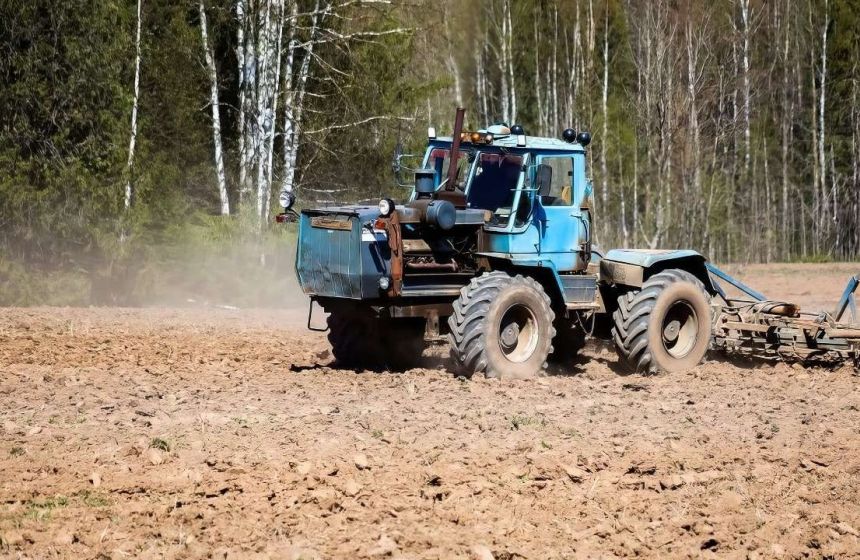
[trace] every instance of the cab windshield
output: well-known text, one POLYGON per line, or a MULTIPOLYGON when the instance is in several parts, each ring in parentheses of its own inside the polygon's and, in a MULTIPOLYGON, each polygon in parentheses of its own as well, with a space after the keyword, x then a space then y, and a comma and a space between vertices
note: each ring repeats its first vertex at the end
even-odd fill
MULTIPOLYGON (((437 148, 430 149, 425 168, 434 170, 434 184, 437 189, 447 180, 450 161, 450 150, 445 148, 437 148)), ((456 187, 461 188, 467 174, 465 170, 468 166, 469 162, 468 154, 461 152, 457 164, 458 170, 456 187)))
POLYGON ((467 195, 467 199, 469 207, 489 210, 493 212, 492 225, 506 225, 512 212, 517 187, 523 164, 523 157, 518 155, 485 152, 480 154, 467 195))

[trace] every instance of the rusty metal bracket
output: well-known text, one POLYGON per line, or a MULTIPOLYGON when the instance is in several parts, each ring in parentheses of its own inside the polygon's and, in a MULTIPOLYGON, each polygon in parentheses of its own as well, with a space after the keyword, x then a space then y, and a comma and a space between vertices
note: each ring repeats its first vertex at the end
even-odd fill
POLYGON ((392 297, 396 297, 400 295, 402 289, 403 273, 403 246, 400 221, 399 212, 395 210, 390 217, 384 220, 389 246, 391 253, 390 265, 391 285, 388 291, 388 295, 392 297))

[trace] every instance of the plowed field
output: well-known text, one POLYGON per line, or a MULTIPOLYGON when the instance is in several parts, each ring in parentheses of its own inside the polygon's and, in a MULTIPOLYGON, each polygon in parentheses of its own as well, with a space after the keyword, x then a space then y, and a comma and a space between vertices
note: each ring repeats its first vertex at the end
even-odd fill
MULTIPOLYGON (((611 348, 591 344, 576 365, 532 381, 457 380, 444 370, 444 347, 430 348, 420 368, 397 374, 335 370, 324 336, 304 330, 304 310, 36 308, 0 310, 0 556, 35 558, 519 558, 622 557, 839 558, 860 557, 860 379, 850 367, 834 370, 777 364, 709 362, 686 374, 646 376, 620 374, 611 348)), ((848 275, 860 267, 845 265, 772 265, 741 269, 743 279, 772 296, 795 300, 808 307, 833 306, 848 275)))

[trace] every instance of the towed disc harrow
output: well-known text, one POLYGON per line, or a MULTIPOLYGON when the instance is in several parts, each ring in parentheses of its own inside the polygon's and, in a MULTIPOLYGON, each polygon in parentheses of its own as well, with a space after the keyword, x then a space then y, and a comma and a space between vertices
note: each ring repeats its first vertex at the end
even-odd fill
POLYGON ((728 295, 719 283, 714 284, 724 304, 714 304, 713 348, 729 355, 738 355, 753 358, 837 366, 850 360, 856 370, 860 365, 860 323, 858 323, 854 294, 860 282, 856 275, 850 278, 833 312, 802 312, 799 306, 788 302, 771 300, 709 263, 705 266, 713 276, 737 289, 750 298, 735 298, 728 295), (850 323, 843 319, 850 314, 850 323))

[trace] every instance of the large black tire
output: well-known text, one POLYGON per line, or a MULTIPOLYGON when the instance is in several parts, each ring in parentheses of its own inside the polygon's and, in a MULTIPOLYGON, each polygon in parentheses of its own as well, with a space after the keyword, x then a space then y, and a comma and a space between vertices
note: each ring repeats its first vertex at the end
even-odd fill
POLYGON ((553 352, 549 357, 549 361, 556 364, 562 364, 574 361, 586 344, 587 340, 587 334, 578 320, 574 318, 560 318, 556 318, 555 325, 556 333, 553 343, 553 352))
POLYGON ((555 335, 554 316, 549 297, 534 279, 496 271, 483 274, 461 289, 460 296, 454 304, 454 312, 448 319, 451 357, 457 374, 468 377, 481 372, 488 378, 526 378, 538 376, 545 370, 547 357, 552 350, 552 341, 555 335))
POLYGON ((379 332, 383 342, 382 354, 385 360, 387 368, 393 371, 403 371, 419 366, 424 349, 426 345, 424 339, 425 323, 424 319, 381 319, 379 325, 379 332))
POLYGON ((618 297, 618 309, 614 312, 612 334, 622 365, 631 372, 679 372, 691 369, 702 361, 710 344, 711 336, 711 318, 710 297, 699 280, 685 270, 669 269, 653 276, 644 283, 641 289, 628 292, 618 297))
POLYGON ((327 319, 329 329, 328 338, 336 364, 342 367, 381 370, 403 371, 418 364, 424 348, 424 330, 423 321, 382 319, 377 317, 368 311, 353 309, 336 309, 331 311, 327 319))
POLYGON ((376 320, 370 313, 351 309, 332 309, 327 318, 327 324, 329 328, 327 337, 331 346, 333 355, 338 366, 349 368, 378 368, 382 366, 381 353, 381 347, 378 336, 374 328, 376 320))

